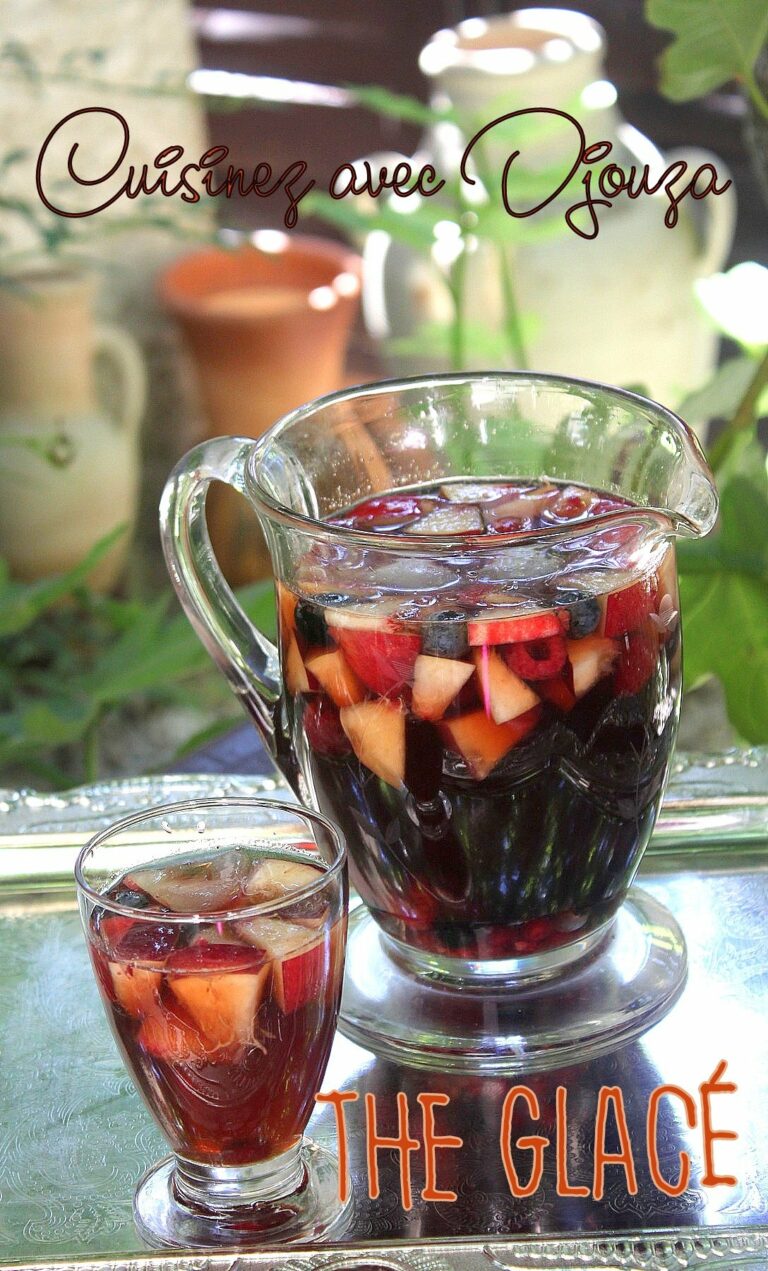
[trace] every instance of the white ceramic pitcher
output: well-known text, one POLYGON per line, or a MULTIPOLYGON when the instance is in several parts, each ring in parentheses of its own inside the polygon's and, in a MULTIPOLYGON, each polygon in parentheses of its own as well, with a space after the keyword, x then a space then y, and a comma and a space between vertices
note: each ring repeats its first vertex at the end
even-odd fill
MULTIPOLYGON (((736 202, 732 188, 724 194, 681 203, 679 224, 672 230, 663 223, 668 203, 663 193, 631 200, 623 195, 612 207, 598 209, 600 233, 590 242, 570 231, 563 221, 563 205, 552 204, 527 221, 509 221, 508 258, 524 330, 528 366, 538 371, 577 375, 622 385, 642 385, 652 398, 674 405, 706 380, 715 365, 718 337, 696 301, 693 283, 722 267, 733 239, 736 202), (554 231, 531 241, 520 240, 520 227, 534 225, 554 231)), ((547 105, 577 116, 589 142, 612 141, 612 159, 626 170, 633 164, 660 174, 674 158, 687 160, 691 176, 702 163, 714 163, 721 183, 728 177, 720 158, 699 149, 663 155, 618 113, 615 88, 604 79, 605 32, 588 16, 563 10, 528 9, 492 19, 472 19, 435 35, 422 51, 419 64, 434 86, 434 101, 450 103, 462 127, 439 125, 426 136, 424 151, 411 160, 415 168, 432 161, 441 177, 457 171, 467 139, 485 124, 509 111, 547 105)), ((453 311, 444 262, 451 257, 451 243, 437 243, 429 260, 378 231, 365 244, 364 310, 369 328, 393 352, 390 361, 400 371, 434 369, 439 361, 418 331, 448 326, 453 311)), ((481 241, 467 259, 465 317, 468 330, 479 324, 498 337, 504 325, 503 292, 497 247, 481 241)), ((574 131, 566 122, 557 127, 550 120, 527 136, 520 161, 535 170, 572 152, 574 131)), ((467 346, 467 367, 520 365, 499 338, 497 354, 467 346)), ((493 174, 500 174, 511 147, 502 127, 490 132, 484 144, 493 174)), ((405 201, 394 198, 391 206, 407 215, 405 201)), ((564 206, 584 196, 577 185, 564 206)), ((498 185, 492 197, 502 207, 498 185)))

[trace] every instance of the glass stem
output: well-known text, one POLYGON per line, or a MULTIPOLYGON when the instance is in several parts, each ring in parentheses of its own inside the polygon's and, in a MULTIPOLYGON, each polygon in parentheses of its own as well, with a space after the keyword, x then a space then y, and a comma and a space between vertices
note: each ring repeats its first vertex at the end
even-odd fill
POLYGON ((179 1199, 182 1203, 209 1210, 218 1210, 280 1199, 298 1191, 305 1180, 306 1168, 301 1155, 301 1139, 286 1152, 263 1162, 239 1166, 216 1166, 190 1161, 177 1155, 174 1184, 179 1199))

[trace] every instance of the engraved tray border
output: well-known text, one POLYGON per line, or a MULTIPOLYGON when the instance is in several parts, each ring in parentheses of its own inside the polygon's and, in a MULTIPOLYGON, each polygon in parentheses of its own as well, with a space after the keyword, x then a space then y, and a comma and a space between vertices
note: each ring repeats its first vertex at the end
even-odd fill
MULTIPOLYGON (((193 1252, 161 1254, 153 1252, 74 1258, 69 1254, 0 1261, 3 1268, 44 1271, 222 1271, 274 1268, 279 1271, 482 1271, 612 1270, 661 1271, 715 1266, 768 1268, 768 1226, 748 1226, 667 1228, 566 1234, 431 1238, 419 1240, 382 1240, 289 1249, 268 1248, 252 1253, 235 1252, 214 1256, 193 1252)), ((212 776, 195 774, 141 778, 105 783, 60 794, 0 790, 0 881, 13 890, 58 891, 71 884, 71 863, 75 848, 94 830, 138 806, 199 796, 272 794, 285 799, 294 798, 280 780, 261 776, 212 776), (10 849, 19 848, 24 843, 22 870, 6 870, 10 849)), ((768 748, 732 751, 718 756, 678 755, 648 864, 654 871, 679 868, 679 863, 717 869, 718 864, 758 852, 764 862, 768 837, 768 748)))

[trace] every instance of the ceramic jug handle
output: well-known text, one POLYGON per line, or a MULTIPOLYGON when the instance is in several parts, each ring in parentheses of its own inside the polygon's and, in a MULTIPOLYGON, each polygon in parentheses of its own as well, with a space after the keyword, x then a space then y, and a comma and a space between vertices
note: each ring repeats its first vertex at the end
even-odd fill
POLYGON ((137 430, 143 414, 146 401, 146 372, 141 352, 136 342, 124 332, 109 325, 103 324, 96 327, 94 345, 94 357, 104 361, 113 368, 118 385, 117 419, 120 426, 133 433, 137 430))
POLYGON ((243 611, 222 574, 212 548, 205 515, 206 494, 212 481, 224 482, 248 498, 245 473, 248 456, 254 440, 241 437, 221 437, 204 442, 188 452, 171 473, 162 495, 160 506, 160 524, 162 544, 170 576, 180 602, 200 640, 259 729, 270 751, 274 751, 274 728, 272 710, 281 692, 278 651, 258 630, 243 611))
MULTIPOLYGON (((733 183, 723 194, 711 195, 697 201, 687 198, 681 206, 689 209, 700 233, 701 245, 700 251, 694 263, 697 277, 706 277, 720 270, 728 257, 733 241, 736 223, 737 202, 733 183)), ((731 174, 720 157, 704 149, 693 147, 682 147, 665 153, 665 163, 684 160, 691 175, 703 164, 713 165, 718 175, 718 187, 731 178, 731 174)))

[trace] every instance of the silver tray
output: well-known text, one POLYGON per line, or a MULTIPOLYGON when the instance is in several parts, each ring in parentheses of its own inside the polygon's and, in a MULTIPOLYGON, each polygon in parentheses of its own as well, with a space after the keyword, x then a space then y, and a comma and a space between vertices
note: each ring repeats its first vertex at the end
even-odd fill
MULTIPOLYGON (((768 755, 752 750, 719 758, 684 756, 678 761, 654 844, 645 859, 641 884, 670 907, 685 931, 691 960, 688 986, 670 1014, 638 1041, 590 1062, 529 1078, 547 1118, 558 1083, 569 1089, 568 1163, 571 1182, 588 1182, 596 1093, 601 1084, 622 1086, 638 1174, 639 1193, 628 1195, 622 1170, 609 1169, 603 1201, 558 1197, 550 1151, 540 1188, 530 1200, 511 1198, 498 1151, 499 1110, 511 1081, 403 1069, 338 1036, 324 1088, 354 1088, 361 1097, 349 1110, 351 1175, 358 1210, 344 1247, 220 1258, 162 1257, 143 1251, 130 1219, 132 1190, 142 1170, 164 1150, 161 1137, 135 1094, 111 1040, 87 961, 74 903, 71 870, 76 849, 88 833, 130 809, 197 795, 270 793, 282 788, 269 778, 163 777, 108 784, 59 796, 0 791, 0 1262, 9 1265, 227 1269, 250 1265, 334 1271, 414 1268, 419 1271, 579 1267, 611 1267, 768 1266, 768 755), (445 1091, 452 1105, 439 1111, 438 1129, 464 1137, 463 1150, 439 1156, 439 1185, 458 1192, 455 1204, 424 1202, 422 1160, 413 1163, 414 1205, 408 1213, 401 1208, 397 1167, 388 1153, 380 1153, 381 1196, 368 1198, 362 1096, 376 1094, 380 1131, 389 1133, 397 1090, 407 1094, 416 1128, 419 1091, 445 1091), (739 1132, 736 1144, 717 1144, 717 1167, 736 1175, 736 1186, 703 1188, 701 1139, 669 1111, 661 1120, 660 1158, 668 1173, 683 1148, 692 1156, 691 1184, 679 1198, 667 1197, 652 1186, 645 1161, 643 1129, 648 1097, 654 1087, 671 1081, 694 1094, 723 1058, 739 1090, 714 1102, 715 1125, 739 1132)), ((326 1146, 336 1142, 328 1107, 317 1109, 309 1130, 326 1146)))

